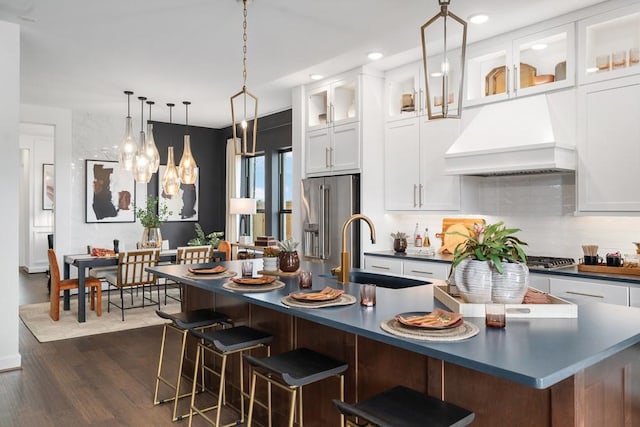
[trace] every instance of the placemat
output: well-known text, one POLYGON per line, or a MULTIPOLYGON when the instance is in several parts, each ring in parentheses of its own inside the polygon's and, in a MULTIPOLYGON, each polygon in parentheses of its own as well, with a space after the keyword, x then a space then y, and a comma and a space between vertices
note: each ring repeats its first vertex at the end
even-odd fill
POLYGON ((205 279, 209 280, 214 279, 223 279, 233 277, 239 273, 229 270, 222 273, 214 274, 201 274, 188 272, 182 276, 192 279, 205 279))
POLYGON ((356 297, 348 294, 344 294, 334 300, 328 301, 308 302, 304 302, 298 301, 288 296, 283 297, 281 300, 282 303, 288 306, 299 308, 319 308, 335 306, 348 305, 356 303, 356 297))
POLYGON ((267 285, 240 285, 230 281, 223 284, 222 287, 226 289, 235 291, 244 292, 264 292, 279 289, 285 286, 285 283, 277 280, 272 283, 267 285))
POLYGON ((380 325, 381 329, 391 334, 401 337, 424 341, 437 342, 444 342, 459 341, 473 337, 479 333, 479 328, 474 324, 464 321, 462 325, 450 329, 432 330, 408 327, 403 325, 394 318, 383 321, 380 325))
POLYGON ((259 274, 277 276, 281 276, 285 277, 290 276, 297 276, 300 274, 300 270, 296 270, 295 272, 272 271, 264 270, 259 270, 258 273, 259 274))

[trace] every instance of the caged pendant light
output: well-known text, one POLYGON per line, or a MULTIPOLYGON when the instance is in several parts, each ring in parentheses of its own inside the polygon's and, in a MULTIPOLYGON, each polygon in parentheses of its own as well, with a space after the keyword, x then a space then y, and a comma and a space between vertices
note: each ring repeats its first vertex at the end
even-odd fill
POLYGON ((190 136, 188 133, 188 108, 191 102, 187 101, 183 101, 186 113, 186 133, 184 136, 184 144, 183 153, 179 164, 178 171, 180 181, 184 184, 195 184, 198 172, 196 161, 191 152, 190 141, 190 136))
POLYGON ((128 90, 123 92, 127 95, 127 101, 128 113, 125 122, 125 134, 122 142, 119 148, 119 163, 121 168, 128 171, 132 171, 133 169, 135 158, 137 151, 137 146, 134 136, 133 138, 132 124, 132 120, 130 112, 130 97, 134 92, 128 90))
POLYGON ((147 127, 147 131, 145 149, 146 154, 149 161, 149 169, 151 174, 155 173, 159 170, 160 158, 159 153, 154 139, 153 132, 153 125, 151 122, 151 108, 154 104, 153 100, 145 102, 149 105, 149 113, 147 127))
POLYGON ((147 97, 137 97, 141 102, 141 124, 140 139, 138 151, 135 157, 134 168, 133 170, 135 181, 139 183, 149 183, 152 174, 149 167, 150 161, 147 156, 145 148, 144 117, 144 102, 146 101, 147 97))
POLYGON ((256 149, 257 124, 258 104, 258 98, 248 91, 246 86, 247 74, 246 58, 247 50, 247 0, 242 0, 243 7, 243 89, 230 98, 231 106, 233 136, 236 155, 249 156, 255 155, 256 149), (250 121, 253 121, 253 128, 251 142, 248 141, 248 127, 250 121), (241 140, 238 142, 238 134, 241 134, 241 140))
POLYGON ((460 118, 462 109, 465 56, 466 46, 467 23, 447 9, 451 0, 439 0, 440 12, 421 26, 421 34, 423 63, 425 71, 426 99, 428 119, 453 118, 460 118), (430 67, 429 62, 436 65, 430 67))
MULTIPOLYGON (((178 194, 180 189, 180 181, 177 167, 176 169, 174 158, 174 146, 168 146, 167 165, 161 179, 163 191, 168 198, 172 198, 178 194)), ((170 124, 172 124, 172 108, 176 105, 172 103, 167 104, 170 110, 170 124)))

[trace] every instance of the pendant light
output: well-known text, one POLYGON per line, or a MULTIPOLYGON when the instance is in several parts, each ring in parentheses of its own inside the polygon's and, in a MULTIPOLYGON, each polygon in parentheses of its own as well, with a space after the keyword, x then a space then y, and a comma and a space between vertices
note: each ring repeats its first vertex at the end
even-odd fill
POLYGON ((184 136, 184 142, 183 153, 178 168, 178 172, 181 183, 186 184, 195 184, 198 171, 196 162, 191 152, 190 141, 190 136, 188 133, 188 108, 191 102, 187 101, 183 101, 186 113, 186 133, 184 136))
POLYGON ((153 125, 151 122, 151 108, 154 104, 153 100, 145 102, 149 105, 149 113, 147 126, 147 130, 145 150, 147 156, 149 160, 149 170, 151 174, 156 173, 159 168, 160 158, 158 150, 154 140, 153 131, 153 125))
POLYGON ((247 0, 243 0, 243 85, 242 90, 234 95, 230 98, 231 106, 233 136, 236 155, 249 156, 255 155, 256 149, 257 123, 258 105, 258 98, 248 91, 246 86, 247 74, 246 58, 247 50, 247 0), (248 133, 249 121, 253 121, 252 141, 249 144, 247 132, 248 133), (241 133, 241 140, 238 142, 238 134, 241 133))
POLYGON ((130 97, 134 92, 128 90, 123 92, 127 95, 127 101, 128 113, 125 122, 125 134, 122 142, 119 148, 119 163, 121 168, 128 171, 132 171, 137 151, 137 147, 135 139, 133 135, 132 126, 132 120, 130 112, 130 97))
POLYGON ((149 183, 152 174, 149 169, 149 164, 150 162, 145 150, 144 116, 144 102, 148 98, 144 97, 137 97, 141 102, 141 126, 139 146, 135 159, 133 172, 134 172, 135 181, 139 183, 149 183))
MULTIPOLYGON (((164 194, 170 198, 172 198, 178 194, 180 187, 180 181, 177 168, 176 169, 174 158, 174 146, 168 146, 167 165, 162 178, 162 186, 164 194)), ((170 110, 170 124, 172 124, 172 108, 176 105, 172 103, 167 104, 170 110)))
POLYGON ((438 0, 441 11, 421 26, 422 52, 425 75, 426 99, 428 119, 453 118, 461 118, 462 108, 467 23, 447 9, 451 0, 438 0), (437 64, 434 70, 429 67, 429 62, 437 64), (453 104, 457 97, 457 105, 453 104), (459 46, 459 50, 454 50, 459 46))

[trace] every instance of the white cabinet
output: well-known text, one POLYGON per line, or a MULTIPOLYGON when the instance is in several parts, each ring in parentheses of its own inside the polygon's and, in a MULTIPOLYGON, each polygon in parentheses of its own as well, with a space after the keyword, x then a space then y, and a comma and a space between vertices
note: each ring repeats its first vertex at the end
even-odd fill
POLYGON ((370 256, 364 255, 364 269, 366 270, 380 272, 390 274, 395 274, 402 275, 402 260, 385 257, 374 256, 370 256))
POLYGON ((437 279, 446 280, 448 277, 450 268, 450 264, 424 261, 403 260, 403 275, 431 279, 437 279))
POLYGON ((424 100, 425 94, 424 87, 424 77, 422 63, 417 61, 389 71, 385 73, 385 117, 387 121, 413 117, 426 114, 424 100))
POLYGON ((361 146, 360 139, 360 123, 356 122, 307 132, 306 141, 306 170, 308 175, 321 175, 335 173, 357 172, 360 167, 360 161, 361 155, 360 150, 361 146))
POLYGON ((575 26, 571 23, 514 39, 508 35, 470 46, 467 51, 467 66, 465 92, 465 107, 553 90, 574 85, 575 79, 575 26))
POLYGON ((634 76, 580 86, 578 93, 578 137, 577 141, 578 155, 578 210, 582 212, 598 211, 607 212, 619 212, 640 211, 640 193, 637 186, 640 181, 640 146, 638 139, 640 132, 640 76, 634 76))
POLYGON ((387 122, 385 138, 385 169, 384 173, 385 187, 385 209, 390 210, 441 211, 455 211, 460 209, 460 177, 444 175, 444 154, 460 132, 460 120, 448 119, 428 121, 424 115, 400 120, 387 122))
POLYGON ((581 20, 578 24, 579 43, 578 58, 578 80, 580 84, 588 83, 640 73, 640 11, 640 3, 616 9, 581 20))
POLYGON ((569 300, 578 304, 583 304, 591 302, 600 302, 628 306, 629 304, 629 291, 627 286, 619 286, 588 281, 586 280, 577 280, 563 279, 552 277, 550 280, 550 293, 561 298, 569 300))
POLYGON ((640 288, 631 287, 629 288, 630 296, 630 306, 635 307, 640 307, 640 288))
POLYGON ((544 292, 549 293, 550 289, 549 277, 542 275, 530 274, 529 278, 530 282, 530 287, 537 289, 544 292))
POLYGON ((360 117, 359 112, 359 77, 357 73, 349 73, 351 74, 333 79, 328 79, 316 85, 310 86, 308 90, 307 109, 307 130, 311 130, 330 127, 358 121, 360 117))

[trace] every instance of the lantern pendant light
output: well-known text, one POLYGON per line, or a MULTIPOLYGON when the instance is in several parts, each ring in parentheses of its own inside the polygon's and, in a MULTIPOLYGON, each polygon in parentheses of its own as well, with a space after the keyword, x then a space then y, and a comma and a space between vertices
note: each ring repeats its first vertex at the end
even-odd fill
POLYGON ((192 103, 188 101, 183 101, 186 113, 186 133, 184 136, 184 142, 183 153, 178 168, 178 172, 181 183, 186 184, 195 184, 198 172, 196 161, 191 152, 190 141, 190 136, 188 133, 188 106, 192 103))
POLYGON ((254 156, 256 152, 257 122, 258 108, 258 98, 248 91, 246 86, 247 74, 246 58, 247 48, 247 0, 243 0, 243 89, 230 98, 231 106, 233 136, 236 155, 249 156, 254 156), (254 123, 250 142, 248 139, 248 128, 250 120, 254 123), (241 134, 241 140, 238 142, 238 134, 241 134))
POLYGON ((464 72, 466 45, 467 23, 447 9, 451 0, 438 0, 441 11, 421 27, 422 52, 425 75, 426 99, 428 119, 453 118, 460 118, 462 110, 464 72), (429 66, 429 62, 436 64, 435 69, 429 66), (457 105, 453 102, 457 101, 457 105))
POLYGON ((134 172, 135 181, 139 183, 149 183, 152 174, 149 169, 149 159, 147 156, 145 148, 144 117, 144 101, 148 98, 144 97, 137 97, 141 102, 141 124, 140 139, 138 151, 135 157, 134 172))
POLYGON ((137 145, 133 135, 132 124, 132 119, 130 113, 130 97, 133 93, 133 91, 123 91, 127 96, 128 113, 125 122, 125 134, 122 142, 119 148, 119 163, 121 168, 128 171, 132 171, 133 169, 135 158, 137 151, 137 145))
MULTIPOLYGON (((180 181, 177 168, 176 169, 174 158, 174 146, 168 146, 167 165, 162 178, 162 186, 165 197, 172 198, 179 193, 180 185, 180 181)), ((172 122, 172 109, 175 104, 171 103, 166 104, 170 109, 170 125, 172 122)))
POLYGON ((149 106, 149 114, 147 126, 147 130, 145 150, 147 156, 149 160, 149 170, 151 174, 155 173, 159 170, 160 158, 159 153, 154 139, 153 132, 153 125, 151 122, 151 108, 154 103, 153 101, 148 101, 146 102, 149 106))

